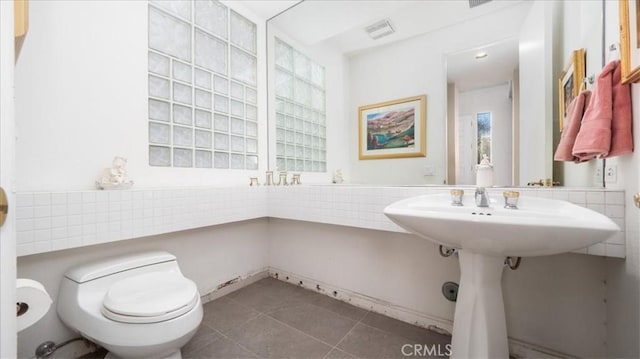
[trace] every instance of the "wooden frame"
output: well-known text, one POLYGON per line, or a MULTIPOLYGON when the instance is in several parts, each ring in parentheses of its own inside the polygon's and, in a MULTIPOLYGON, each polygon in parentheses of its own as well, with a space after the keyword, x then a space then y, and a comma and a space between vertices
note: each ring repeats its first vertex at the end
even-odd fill
POLYGON ((559 96, 558 100, 559 112, 559 131, 562 132, 564 125, 564 120, 566 117, 566 111, 569 104, 580 92, 586 88, 586 85, 584 81, 586 71, 585 64, 585 52, 584 48, 573 51, 573 52, 570 60, 562 72, 558 81, 558 92, 559 96))
POLYGON ((640 29, 639 24, 640 11, 638 4, 635 0, 619 0, 620 30, 621 78, 623 83, 632 83, 640 81, 640 38, 639 33, 640 29))
POLYGON ((18 58, 23 44, 28 31, 29 25, 29 0, 14 0, 14 30, 15 62, 18 58))
POLYGON ((426 95, 412 97, 359 107, 358 111, 359 125, 359 160, 416 157, 426 157, 426 95))

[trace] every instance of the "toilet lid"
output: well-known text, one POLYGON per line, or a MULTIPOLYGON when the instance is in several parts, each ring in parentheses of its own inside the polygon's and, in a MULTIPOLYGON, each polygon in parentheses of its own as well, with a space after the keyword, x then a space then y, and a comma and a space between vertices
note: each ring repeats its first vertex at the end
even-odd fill
POLYGON ((146 323, 162 321, 172 319, 189 311, 196 305, 198 297, 197 287, 192 281, 175 272, 151 272, 124 279, 112 285, 106 294, 103 301, 102 313, 108 318, 118 321, 132 323, 146 323))

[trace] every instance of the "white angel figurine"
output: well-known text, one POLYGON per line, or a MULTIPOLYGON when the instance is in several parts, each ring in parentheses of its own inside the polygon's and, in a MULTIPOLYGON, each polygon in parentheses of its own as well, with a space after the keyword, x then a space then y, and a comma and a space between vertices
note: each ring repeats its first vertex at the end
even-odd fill
POLYGON ((343 179, 342 171, 339 169, 335 171, 333 177, 333 183, 339 184, 344 182, 344 177, 343 179))
POLYGON ((126 177, 126 172, 125 167, 127 163, 127 158, 117 156, 113 159, 111 168, 104 168, 100 181, 95 182, 98 189, 128 189, 133 185, 133 181, 132 181, 126 177))

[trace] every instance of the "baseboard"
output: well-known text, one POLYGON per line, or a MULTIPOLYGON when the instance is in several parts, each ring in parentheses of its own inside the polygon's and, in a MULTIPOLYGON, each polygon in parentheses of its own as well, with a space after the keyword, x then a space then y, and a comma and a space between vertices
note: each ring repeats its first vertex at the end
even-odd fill
POLYGON ((529 343, 520 339, 509 338, 509 347, 510 357, 517 359, 524 358, 549 359, 566 358, 577 358, 579 357, 560 352, 538 345, 529 343))
POLYGON ((230 278, 230 281, 234 281, 226 286, 226 283, 222 283, 218 286, 222 288, 217 288, 201 296, 201 300, 203 304, 210 302, 228 294, 235 291, 247 286, 255 282, 268 277, 269 275, 269 269, 266 267, 256 271, 248 273, 246 275, 234 278, 230 278))
POLYGON ((420 327, 426 328, 433 326, 445 330, 450 333, 452 330, 453 322, 450 320, 433 316, 369 296, 314 279, 292 273, 278 268, 270 267, 269 272, 270 276, 280 280, 294 284, 321 294, 327 295, 331 297, 348 303, 361 308, 385 315, 420 327))

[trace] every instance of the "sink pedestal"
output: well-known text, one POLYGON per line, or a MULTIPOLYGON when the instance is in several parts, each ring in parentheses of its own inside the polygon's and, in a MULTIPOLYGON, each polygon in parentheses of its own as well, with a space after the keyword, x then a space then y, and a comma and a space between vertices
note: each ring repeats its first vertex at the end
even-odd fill
POLYGON ((504 266, 504 257, 500 257, 483 254, 473 253, 459 250, 459 257, 461 272, 461 276, 454 317, 452 340, 452 353, 451 358, 501 358, 508 359, 508 345, 504 307, 501 285, 501 279, 504 266))

